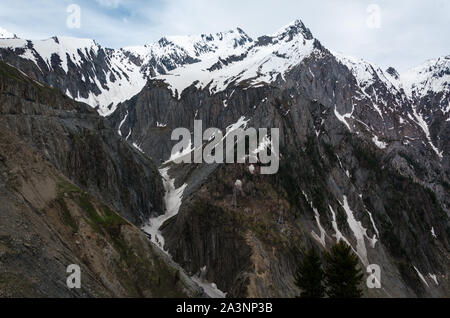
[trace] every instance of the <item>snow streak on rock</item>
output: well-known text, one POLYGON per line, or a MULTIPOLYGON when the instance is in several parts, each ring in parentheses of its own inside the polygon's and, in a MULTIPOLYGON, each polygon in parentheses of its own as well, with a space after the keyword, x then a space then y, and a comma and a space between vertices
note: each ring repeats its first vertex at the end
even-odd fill
POLYGON ((307 195, 303 190, 302 193, 304 196, 307 202, 309 203, 315 214, 315 219, 317 223, 320 233, 320 235, 316 234, 317 233, 313 230, 311 233, 312 237, 317 241, 324 247, 326 247, 326 242, 325 240, 326 236, 326 232, 323 227, 320 220, 320 214, 311 201, 310 202, 307 195))
POLYGON ((426 280, 424 276, 421 273, 416 267, 415 265, 414 268, 419 277, 426 286, 429 287, 429 285, 426 280))
POLYGON ((217 299, 220 298, 226 298, 226 293, 218 289, 216 284, 208 282, 205 278, 206 274, 206 266, 202 268, 201 269, 199 275, 195 275, 190 278, 201 287, 202 287, 205 292, 209 297, 217 299))
POLYGON ((344 196, 341 205, 346 213, 347 217, 347 221, 349 226, 353 233, 356 239, 357 244, 356 249, 357 254, 360 258, 364 265, 370 265, 367 256, 367 251, 365 243, 365 237, 370 243, 374 247, 377 240, 376 237, 372 238, 368 237, 367 233, 367 229, 363 227, 361 222, 356 220, 354 214, 349 205, 348 200, 346 196, 344 196))

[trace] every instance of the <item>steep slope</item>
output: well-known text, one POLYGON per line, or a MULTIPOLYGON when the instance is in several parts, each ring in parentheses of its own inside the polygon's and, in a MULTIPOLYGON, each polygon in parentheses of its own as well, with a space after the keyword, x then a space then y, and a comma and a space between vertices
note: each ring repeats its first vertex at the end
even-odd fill
MULTIPOLYGON (((39 121, 45 116, 47 125, 58 123, 57 111, 61 115, 71 112, 81 117, 88 116, 91 111, 82 112, 87 106, 64 100, 58 92, 42 86, 11 67, 0 62, 0 87, 2 115, 0 119, 0 232, 0 296, 5 297, 193 297, 202 295, 202 290, 194 283, 136 227, 121 217, 104 202, 102 196, 97 199, 69 181, 55 166, 47 150, 32 143, 26 128, 30 128, 32 134, 40 128, 39 121), (71 263, 81 267, 81 289, 69 289, 66 285, 67 274, 66 269, 71 263), (30 121, 32 125, 18 127, 14 125, 19 117, 24 122, 30 121), (14 96, 14 104, 9 103, 5 95, 14 96), (46 105, 50 100, 55 104, 51 106, 46 105)), ((63 132, 60 139, 59 155, 63 157, 65 150, 63 132)), ((65 155, 76 156, 79 149, 73 149, 65 155)), ((45 142, 52 143, 55 136, 48 135, 45 142)), ((69 123, 75 127, 77 122, 69 117, 69 123)), ((90 130, 91 137, 102 132, 90 130)), ((40 138, 46 138, 37 133, 40 138)))
POLYGON ((60 90, 78 101, 85 102, 98 109, 100 115, 108 115, 114 110, 114 106, 138 93, 144 85, 146 81, 140 72, 138 66, 126 58, 122 52, 104 48, 99 45, 93 40, 64 37, 54 37, 49 39, 38 41, 34 41, 18 39, 6 39, 0 40, 0 55, 2 60, 22 70, 34 79, 60 90))
POLYGON ((400 84, 414 102, 415 106, 415 117, 421 122, 424 129, 435 146, 443 155, 445 164, 449 167, 450 139, 450 56, 446 56, 434 60, 430 60, 423 64, 405 73, 400 75, 400 84))
POLYGON ((140 224, 153 213, 158 214, 164 212, 163 197, 164 192, 159 173, 151 160, 120 138, 115 130, 111 129, 106 121, 87 105, 78 103, 63 95, 57 90, 46 87, 8 65, 0 62, 0 122, 38 151, 42 152, 62 173, 84 190, 110 205, 133 223, 140 224))

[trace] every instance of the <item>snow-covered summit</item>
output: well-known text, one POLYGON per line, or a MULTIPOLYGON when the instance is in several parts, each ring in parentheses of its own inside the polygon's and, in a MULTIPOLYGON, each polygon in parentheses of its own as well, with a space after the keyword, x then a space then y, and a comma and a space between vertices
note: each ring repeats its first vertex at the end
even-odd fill
POLYGON ((208 56, 214 55, 226 58, 230 55, 238 51, 243 51, 250 46, 253 41, 240 27, 229 31, 212 34, 207 34, 183 36, 169 36, 161 38, 159 41, 144 46, 126 47, 122 51, 132 56, 141 62, 143 73, 151 77, 164 74, 184 65, 199 62, 204 58, 208 56))
POLYGON ((84 54, 89 55, 98 53, 99 46, 94 40, 69 37, 56 36, 45 40, 31 41, 15 38, 11 38, 0 41, 0 48, 6 48, 14 51, 23 52, 18 56, 28 59, 33 60, 37 65, 39 57, 45 62, 50 69, 52 68, 52 57, 56 54, 60 59, 60 65, 67 73, 69 60, 74 64, 79 65, 82 59, 84 54))
POLYGON ((398 77, 394 75, 399 73, 393 68, 389 68, 388 70, 384 71, 376 65, 367 61, 353 57, 344 55, 340 53, 332 52, 339 62, 348 67, 353 74, 361 89, 366 93, 372 95, 376 95, 375 83, 382 82, 387 89, 391 91, 394 95, 401 89, 401 85, 399 85, 398 77))
POLYGON ((425 94, 430 91, 435 93, 444 92, 450 92, 450 55, 430 60, 421 65, 414 68, 400 75, 406 93, 410 96, 416 95, 419 96, 425 94))
POLYGON ((297 20, 272 35, 259 37, 257 41, 253 41, 240 29, 228 35, 232 40, 225 41, 226 45, 219 46, 214 50, 203 50, 204 54, 196 54, 197 61, 184 65, 158 77, 166 82, 175 94, 179 96, 186 88, 195 83, 197 88, 204 88, 208 86, 211 93, 222 91, 233 83, 246 82, 248 86, 255 86, 267 84, 282 76, 293 67, 297 65, 314 51, 314 39, 311 33, 301 21, 297 20), (234 36, 239 33, 238 42, 234 36))
MULTIPOLYGON (((186 88, 193 85, 200 89, 208 87, 211 94, 223 91, 231 85, 243 84, 247 87, 256 87, 268 84, 280 78, 315 52, 322 51, 321 46, 301 20, 296 20, 273 33, 253 39, 240 28, 218 33, 182 36, 166 36, 155 42, 145 45, 112 50, 104 48, 91 39, 82 39, 59 36, 43 40, 32 41, 20 39, 0 27, 0 57, 18 58, 31 60, 37 67, 35 74, 40 72, 44 75, 38 79, 60 88, 75 99, 97 107, 102 115, 107 115, 113 112, 118 104, 132 97, 141 91, 149 79, 158 79, 166 82, 174 95, 179 97, 186 88), (60 74, 57 80, 52 72, 60 74), (72 81, 78 81, 75 86, 72 81)), ((379 106, 391 102, 379 100, 385 86, 396 97, 403 87, 410 97, 413 91, 418 94, 431 90, 438 91, 449 91, 449 56, 428 62, 421 66, 401 75, 392 68, 385 71, 371 63, 332 52, 336 59, 349 68, 361 89, 361 93, 376 104, 377 112, 379 106)), ((18 64, 11 60, 11 64, 18 64)))
POLYGON ((306 27, 302 21, 297 19, 291 23, 279 29, 279 31, 274 34, 273 37, 275 37, 281 40, 290 40, 295 37, 295 36, 301 34, 305 39, 309 40, 313 40, 313 36, 310 30, 306 27))
POLYGON ((5 29, 0 27, 0 39, 13 39, 17 38, 17 35, 10 32, 5 29))
POLYGON ((205 34, 193 36, 171 36, 164 38, 170 43, 172 43, 184 49, 190 55, 199 57, 205 54, 222 50, 232 50, 245 45, 254 41, 246 34, 246 33, 239 28, 237 28, 229 31, 206 35, 205 34))

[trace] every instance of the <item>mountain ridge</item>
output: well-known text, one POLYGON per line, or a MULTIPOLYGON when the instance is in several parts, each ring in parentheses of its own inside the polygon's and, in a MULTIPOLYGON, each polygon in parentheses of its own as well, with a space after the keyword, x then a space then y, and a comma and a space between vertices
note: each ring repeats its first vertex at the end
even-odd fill
MULTIPOLYGON (((16 41, 0 41, 0 52, 3 59, 8 61, 8 52, 15 51, 19 58, 25 58, 33 61, 40 69, 34 71, 36 79, 42 80, 60 89, 71 97, 97 108, 102 116, 108 116, 114 111, 117 104, 126 100, 137 94, 144 86, 148 79, 159 78, 169 83, 180 96, 184 88, 199 79, 195 77, 188 83, 178 83, 177 78, 182 77, 183 67, 191 67, 190 71, 198 72, 203 86, 207 84, 206 79, 202 81, 201 77, 214 78, 214 75, 202 74, 203 65, 192 66, 201 62, 198 58, 211 53, 211 61, 205 68, 212 70, 224 69, 247 59, 249 54, 256 58, 249 50, 266 46, 272 41, 284 41, 288 42, 296 36, 300 36, 307 41, 313 41, 314 37, 309 29, 305 26, 301 20, 296 20, 271 35, 260 36, 255 40, 250 37, 240 28, 214 34, 205 34, 189 36, 172 36, 162 37, 159 41, 141 46, 107 49, 98 44, 93 40, 86 39, 90 46, 75 38, 67 38, 72 45, 65 48, 67 44, 57 45, 52 49, 39 47, 41 42, 57 42, 58 37, 40 41, 28 41, 16 39, 16 41), (69 61, 75 64, 74 69, 86 58, 92 66, 96 64, 86 51, 91 51, 91 47, 97 55, 99 50, 103 51, 100 58, 106 60, 101 67, 90 66, 95 72, 88 74, 75 70, 77 79, 83 88, 77 89, 61 81, 52 83, 37 74, 46 71, 41 68, 51 69, 54 64, 58 69, 58 61, 52 61, 53 54, 57 55, 63 72, 67 74, 69 61), (46 64, 40 66, 38 54, 46 64)), ((271 52, 277 56, 270 58, 264 54, 260 56, 259 63, 281 63, 281 57, 295 53, 284 47, 280 53, 275 47, 271 52), (264 61, 267 57, 271 61, 264 61)), ((276 65, 261 71, 265 76, 264 80, 269 81, 274 78, 268 74, 283 73, 283 67, 276 65)), ((380 77, 389 78, 388 74, 373 64, 360 59, 360 63, 373 65, 380 77)), ((233 81, 237 74, 224 74, 224 83, 233 81)), ((301 60, 291 61, 284 69, 291 67, 299 63, 301 60)), ((392 81, 395 87, 406 89, 406 85, 392 81)), ((340 58, 353 59, 339 53, 340 58)), ((242 66, 241 71, 252 66, 242 66)), ((247 74, 247 79, 255 74, 247 74)), ((239 73, 239 67, 234 73, 239 73)))

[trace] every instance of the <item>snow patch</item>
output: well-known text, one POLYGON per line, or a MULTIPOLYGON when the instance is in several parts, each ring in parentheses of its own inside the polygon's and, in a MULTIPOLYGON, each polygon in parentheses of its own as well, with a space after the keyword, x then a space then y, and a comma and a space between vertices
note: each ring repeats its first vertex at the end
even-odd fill
POLYGON ((169 168, 164 168, 159 170, 161 175, 163 179, 163 183, 165 191, 164 201, 165 201, 166 210, 164 214, 150 219, 144 227, 143 226, 143 231, 150 235, 152 242, 158 246, 162 250, 168 254, 168 253, 165 249, 165 243, 164 238, 159 230, 163 223, 169 219, 177 215, 182 202, 183 194, 187 184, 185 184, 179 188, 175 188, 175 179, 171 179, 168 174, 169 168))
POLYGON ((339 242, 342 240, 347 243, 347 245, 351 246, 351 245, 348 241, 343 235, 338 228, 337 220, 336 215, 332 207, 330 206, 329 206, 332 216, 332 226, 335 232, 334 236, 336 237, 336 241, 339 242))
POLYGON ((372 140, 376 146, 380 149, 386 149, 388 145, 387 143, 383 142, 378 139, 378 136, 375 135, 372 140))
POLYGON ((437 235, 436 235, 434 227, 431 228, 431 233, 433 238, 437 238, 437 235))
POLYGON ((200 275, 196 275, 191 277, 191 279, 201 287, 208 296, 214 299, 226 298, 226 293, 225 293, 218 289, 216 284, 208 282, 205 278, 206 274, 206 266, 200 269, 200 275))
POLYGON ((438 287, 439 283, 437 279, 437 276, 434 274, 429 273, 428 276, 429 274, 429 276, 434 282, 438 287))
POLYGON ((348 118, 352 118, 352 117, 354 110, 354 106, 353 104, 352 112, 342 115, 337 111, 337 106, 335 106, 334 112, 336 117, 337 117, 339 121, 340 121, 348 128, 351 133, 352 131, 352 130, 350 126, 346 120, 348 118))
POLYGON ((363 227, 361 222, 357 221, 352 210, 349 205, 347 197, 343 195, 343 205, 341 202, 341 205, 346 213, 347 217, 347 222, 354 235, 356 239, 357 244, 356 248, 357 254, 360 258, 364 265, 368 266, 369 262, 367 256, 367 250, 365 244, 365 237, 369 241, 372 247, 374 248, 377 241, 376 235, 371 239, 367 234, 367 229, 363 227))
POLYGON ((135 143, 131 144, 134 145, 132 146, 141 152, 141 153, 145 153, 141 147, 137 144, 135 143))
POLYGON ((118 129, 118 133, 121 137, 122 135, 121 128, 125 122, 129 114, 127 109, 127 112, 123 119, 120 123, 118 129))

